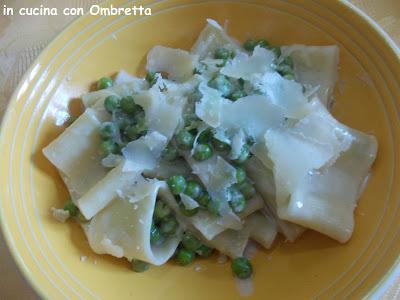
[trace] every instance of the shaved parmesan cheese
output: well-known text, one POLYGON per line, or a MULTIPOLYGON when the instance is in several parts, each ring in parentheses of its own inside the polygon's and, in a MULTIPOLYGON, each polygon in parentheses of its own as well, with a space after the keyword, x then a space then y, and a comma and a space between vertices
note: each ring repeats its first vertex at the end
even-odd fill
POLYGON ((194 174, 196 174, 200 178, 210 195, 214 199, 226 199, 227 190, 234 184, 237 182, 236 175, 236 169, 227 162, 220 156, 215 155, 209 159, 202 162, 198 162, 192 159, 193 158, 188 158, 187 160, 192 169, 194 174))
POLYGON ((253 137, 255 141, 260 141, 267 130, 280 124, 283 122, 284 118, 283 110, 279 107, 271 103, 265 96, 259 95, 253 95, 251 96, 244 97, 234 102, 229 101, 225 101, 221 108, 221 119, 220 126, 226 130, 237 130, 241 129, 248 135, 253 137))
POLYGON ((168 138, 166 139, 170 139, 174 133, 181 119, 182 112, 184 103, 182 103, 171 101, 162 93, 158 90, 154 89, 150 89, 150 90, 142 93, 135 96, 135 102, 141 106, 142 106, 145 111, 145 116, 146 124, 150 131, 156 131, 162 134, 168 138))
POLYGON ((175 104, 173 105, 182 106, 186 104, 186 98, 192 94, 203 80, 202 76, 194 75, 191 79, 183 83, 178 83, 168 80, 164 80, 164 83, 167 89, 165 93, 169 102, 175 104))
POLYGON ((254 95, 241 98, 235 102, 229 101, 221 97, 221 95, 217 90, 210 88, 204 84, 200 84, 199 88, 203 95, 202 99, 196 105, 196 115, 212 128, 220 127, 220 132, 244 130, 245 133, 250 135, 257 140, 261 139, 267 129, 274 127, 282 123, 284 119, 284 110, 278 106, 270 102, 266 96, 258 95, 254 95))
POLYGON ((181 193, 180 196, 180 198, 182 202, 186 209, 192 210, 200 206, 199 205, 194 199, 189 196, 185 194, 181 193))
POLYGON ((199 220, 195 226, 204 234, 208 236, 211 236, 224 228, 230 228, 238 230, 242 227, 242 224, 239 217, 234 214, 228 203, 228 196, 229 192, 228 189, 237 182, 236 175, 236 169, 228 163, 221 157, 216 155, 206 161, 200 162, 195 161, 190 155, 185 155, 185 158, 192 169, 194 174, 198 176, 206 188, 212 199, 220 202, 220 217, 215 219, 216 223, 210 220, 208 222, 203 219, 199 220), (210 234, 206 233, 207 229, 201 229, 201 227, 208 227, 212 226, 215 231, 210 234))
POLYGON ((198 145, 200 136, 209 128, 206 124, 200 121, 198 126, 197 127, 197 133, 194 140, 192 148, 190 152, 190 155, 193 156, 197 145, 198 145))
POLYGON ((97 112, 92 109, 87 109, 79 118, 56 139, 43 149, 43 153, 51 163, 57 167, 70 190, 74 191, 75 194, 82 195, 86 192, 108 173, 108 169, 102 166, 101 161, 101 157, 98 151, 101 140, 99 134, 99 130, 100 122, 97 116, 97 112))
POLYGON ((87 93, 82 96, 82 100, 86 108, 87 107, 92 107, 97 110, 100 110, 104 108, 104 100, 109 96, 116 96, 120 97, 131 96, 144 90, 148 89, 148 84, 146 80, 134 77, 133 77, 128 80, 125 76, 129 75, 121 75, 121 79, 118 81, 122 84, 115 84, 110 88, 87 93))
POLYGON ((126 159, 123 170, 128 172, 131 171, 141 172, 144 170, 151 170, 156 168, 159 159, 163 150, 167 144, 167 138, 163 135, 155 131, 129 143, 122 151, 123 155, 126 159))
POLYGON ((220 72, 225 75, 237 79, 241 78, 245 80, 251 80, 254 76, 258 75, 262 75, 268 72, 273 71, 272 64, 275 58, 275 56, 273 52, 259 46, 254 49, 253 55, 249 56, 245 53, 241 52, 236 54, 235 58, 227 63, 227 65, 222 68, 220 72))
POLYGON ((60 209, 52 207, 51 210, 52 216, 58 221, 63 223, 67 221, 65 220, 68 220, 70 216, 69 211, 62 209, 60 209))
POLYGON ((217 72, 219 72, 221 66, 225 63, 223 59, 216 59, 208 57, 200 61, 200 65, 197 66, 197 68, 201 68, 201 75, 206 78, 206 79, 211 80, 213 76, 215 76, 217 72))
POLYGON ((111 89, 103 89, 96 91, 87 93, 87 94, 82 95, 82 101, 85 107, 87 108, 92 106, 98 102, 104 102, 104 99, 108 97, 109 96, 119 96, 111 89))
POLYGON ((167 179, 172 176, 179 174, 185 177, 189 177, 192 173, 187 164, 183 159, 178 159, 176 160, 171 162, 164 160, 160 160, 160 161, 156 168, 151 170, 146 170, 143 172, 144 176, 149 177, 151 177, 161 179, 167 179))
POLYGON ((164 72, 168 73, 168 77, 173 80, 180 81, 184 81, 190 78, 193 74, 193 70, 197 62, 198 57, 196 55, 192 55, 188 52, 180 49, 176 49, 160 46, 156 46, 149 51, 147 58, 147 64, 146 69, 151 72, 164 72))
POLYGON ((120 164, 123 158, 121 155, 117 155, 110 153, 110 154, 103 158, 101 162, 101 164, 105 167, 109 168, 113 168, 120 164))
POLYGON ((243 146, 247 144, 247 139, 242 129, 240 129, 233 137, 231 143, 231 149, 229 158, 232 160, 233 160, 237 159, 240 155, 242 151, 243 146))
POLYGON ((114 80, 114 85, 121 85, 129 83, 137 82, 138 84, 140 81, 143 86, 144 88, 145 83, 145 79, 142 79, 134 76, 130 74, 124 70, 120 70, 116 76, 114 80))
POLYGON ((154 184, 158 181, 156 180, 146 179, 140 176, 138 176, 132 184, 122 186, 118 191, 117 189, 117 194, 119 198, 126 200, 131 203, 135 203, 140 201, 144 199, 150 195, 154 187, 154 184))
POLYGON ((221 93, 217 90, 209 87, 206 84, 202 83, 199 86, 199 90, 202 94, 202 98, 201 98, 200 102, 196 103, 195 110, 197 116, 207 124, 212 127, 217 128, 221 123, 223 101, 227 101, 221 97, 221 93))
POLYGON ((214 131, 214 138, 229 145, 231 144, 230 138, 229 138, 225 129, 221 128, 216 128, 214 131))
POLYGON ((215 21, 211 19, 207 19, 208 24, 206 26, 200 34, 197 40, 191 49, 191 53, 198 55, 202 59, 210 55, 212 56, 217 48, 224 47, 230 50, 240 50, 241 48, 239 43, 231 38, 227 35, 222 27, 215 21))
POLYGON ((255 88, 259 90, 263 94, 267 96, 269 101, 280 107, 284 110, 285 117, 299 119, 305 116, 307 112, 307 98, 303 95, 302 85, 292 80, 288 80, 275 72, 271 72, 259 77, 255 77, 254 84, 255 88))
POLYGON ((338 75, 337 73, 339 57, 339 49, 336 45, 326 46, 316 46, 294 45, 292 46, 288 46, 282 47, 282 52, 283 56, 291 56, 294 63, 294 70, 297 81, 305 85, 309 85, 318 88, 317 96, 326 107, 331 107, 334 87, 336 83, 338 75))

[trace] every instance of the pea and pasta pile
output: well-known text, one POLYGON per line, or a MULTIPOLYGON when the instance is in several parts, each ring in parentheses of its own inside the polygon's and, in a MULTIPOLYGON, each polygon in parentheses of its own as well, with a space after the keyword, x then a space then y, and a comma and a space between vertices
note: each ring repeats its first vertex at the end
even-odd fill
POLYGON ((241 279, 250 278, 254 268, 244 254, 249 241, 254 241, 266 249, 270 248, 279 233, 292 243, 308 229, 317 231, 343 243, 350 239, 354 226, 354 210, 361 193, 361 187, 376 156, 377 143, 375 138, 339 123, 330 113, 337 76, 338 46, 274 46, 264 39, 250 39, 241 44, 229 36, 213 19, 209 21, 190 51, 156 46, 148 52, 145 78, 135 77, 121 70, 115 78, 103 77, 97 82, 97 90, 82 96, 86 111, 70 124, 62 134, 42 150, 50 162, 57 167, 72 198, 60 209, 52 208, 53 215, 62 222, 73 217, 80 223, 94 252, 129 259, 135 272, 144 272, 151 265, 162 265, 172 258, 181 266, 189 265, 197 258, 212 258, 217 251, 232 258, 231 268, 234 275, 241 279))

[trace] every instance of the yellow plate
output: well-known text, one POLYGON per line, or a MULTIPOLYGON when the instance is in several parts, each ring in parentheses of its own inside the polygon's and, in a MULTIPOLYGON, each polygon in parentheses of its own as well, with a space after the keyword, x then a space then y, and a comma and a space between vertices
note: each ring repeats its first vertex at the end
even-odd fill
MULTIPOLYGON (((377 136, 379 143, 379 154, 371 174, 369 182, 356 211, 356 227, 353 238, 348 244, 342 245, 310 230, 295 245, 279 240, 270 251, 259 250, 254 258, 255 271, 253 299, 308 299, 316 297, 323 299, 356 299, 382 291, 382 287, 392 280, 400 250, 399 179, 399 152, 400 60, 396 48, 371 20, 342 1, 322 0, 251 0, 241 1, 165 0, 141 2, 154 10, 152 17, 126 16, 86 16, 79 19, 65 30, 43 53, 27 73, 13 97, 3 125, 1 138, 0 201, 2 226, 13 255, 26 276, 43 297, 54 299, 91 299, 95 298, 114 299, 239 299, 236 283, 231 277, 229 264, 216 264, 216 259, 200 260, 190 267, 180 267, 170 264, 139 274, 130 271, 127 262, 92 253, 80 229, 72 223, 59 224, 50 217, 48 208, 61 206, 68 196, 57 172, 43 156, 40 150, 59 134, 70 105, 97 79, 105 74, 113 74, 122 68, 133 73, 143 72, 143 64, 146 52, 156 44, 188 49, 204 25, 206 18, 213 18, 222 23, 228 20, 229 33, 240 40, 255 36, 268 38, 273 44, 336 44, 340 46, 340 79, 336 90, 337 102, 334 108, 334 115, 346 124, 377 136), (84 261, 80 260, 81 255, 88 258, 84 261), (194 266, 201 266, 197 273, 194 266)), ((111 1, 114 6, 133 5, 122 0, 111 1)))

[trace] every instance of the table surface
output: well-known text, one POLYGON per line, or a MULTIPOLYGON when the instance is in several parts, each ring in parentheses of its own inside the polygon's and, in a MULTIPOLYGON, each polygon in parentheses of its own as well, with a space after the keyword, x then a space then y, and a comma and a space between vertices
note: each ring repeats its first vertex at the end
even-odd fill
MULTIPOLYGON (((24 73, 36 57, 44 48, 66 25, 71 22, 73 18, 60 15, 49 17, 24 17, 16 16, 10 17, 0 16, 0 123, 10 96, 24 73)), ((3 275, 0 280, 0 299, 22 299, 29 300, 38 298, 33 290, 22 276, 11 256, 0 233, 0 264, 3 275)), ((360 8, 376 21, 391 37, 400 47, 400 0, 348 0, 360 8)), ((92 4, 101 2, 101 0, 67 0, 61 1, 41 0, 5 0, 7 5, 14 8, 27 7, 35 7, 41 4, 50 7, 82 7, 87 8, 92 4)), ((388 290, 381 299, 400 299, 400 278, 388 290)))

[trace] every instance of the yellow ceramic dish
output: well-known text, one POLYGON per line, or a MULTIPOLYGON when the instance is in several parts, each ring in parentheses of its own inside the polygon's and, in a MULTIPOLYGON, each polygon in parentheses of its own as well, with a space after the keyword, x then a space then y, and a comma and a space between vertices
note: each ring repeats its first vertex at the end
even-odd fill
MULTIPOLYGON (((342 1, 324 0, 251 0, 240 1, 164 0, 141 2, 154 10, 152 17, 115 16, 111 17, 87 16, 79 19, 65 30, 43 53, 27 73, 13 97, 2 127, 0 169, 0 205, 2 226, 10 248, 24 274, 43 297, 54 299, 174 299, 239 299, 235 280, 230 275, 229 264, 217 264, 215 258, 199 261, 187 268, 170 264, 139 274, 130 271, 127 263, 110 257, 96 255, 92 253, 80 228, 73 223, 59 224, 50 217, 49 207, 62 205, 68 195, 56 171, 42 155, 41 149, 60 133, 69 108, 74 106, 75 100, 98 78, 123 68, 132 73, 143 73, 144 56, 151 47, 157 44, 188 49, 209 17, 223 23, 228 20, 229 33, 240 40, 253 36, 266 37, 275 44, 336 44, 340 46, 340 79, 336 90, 337 102, 334 107, 334 115, 346 124, 377 136, 379 143, 379 153, 368 184, 356 211, 356 227, 353 238, 348 244, 342 245, 310 230, 294 245, 281 240, 269 251, 258 251, 254 258, 254 299, 355 299, 379 294, 394 276, 400 251, 399 171, 400 121, 400 63, 398 50, 371 20, 342 1), (193 270, 200 265, 200 271, 193 270)), ((134 5, 122 0, 111 1, 114 6, 134 5)))

